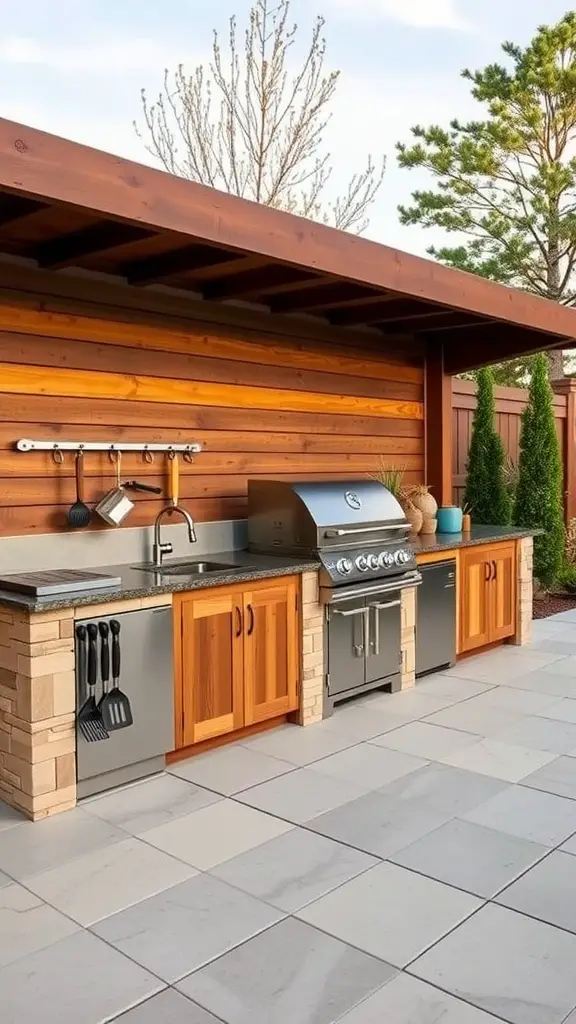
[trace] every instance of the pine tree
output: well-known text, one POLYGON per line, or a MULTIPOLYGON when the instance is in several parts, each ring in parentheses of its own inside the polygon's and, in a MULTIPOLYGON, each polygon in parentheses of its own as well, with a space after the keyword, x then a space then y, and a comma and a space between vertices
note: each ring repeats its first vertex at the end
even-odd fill
POLYGON ((562 484, 563 472, 558 438, 556 433, 553 408, 553 395, 548 376, 546 355, 540 354, 535 360, 530 389, 529 403, 524 412, 520 440, 519 476, 517 489, 515 517, 517 525, 532 528, 540 528, 544 532, 534 540, 534 574, 543 586, 549 586, 556 578, 561 567, 564 539, 562 484))
POLYGON ((505 453, 502 441, 494 426, 495 407, 493 389, 493 375, 490 368, 482 368, 478 373, 477 407, 475 412, 468 461, 468 470, 465 501, 469 507, 474 522, 483 524, 506 525, 511 522, 511 501, 505 485, 504 476, 505 453))

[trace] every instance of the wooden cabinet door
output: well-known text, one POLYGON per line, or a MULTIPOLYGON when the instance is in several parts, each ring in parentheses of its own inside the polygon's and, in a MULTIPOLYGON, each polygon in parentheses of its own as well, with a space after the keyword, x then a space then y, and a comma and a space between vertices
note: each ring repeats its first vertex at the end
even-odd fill
POLYGON ((459 582, 460 604, 460 637, 459 654, 485 645, 490 642, 490 631, 491 627, 488 598, 489 588, 488 578, 490 570, 489 559, 489 552, 485 547, 464 549, 460 553, 460 578, 459 582))
POLYGON ((489 551, 492 571, 490 581, 488 585, 489 595, 490 640, 495 641, 514 635, 516 628, 516 546, 514 542, 495 546, 489 551))
POLYGON ((244 591, 243 599, 244 619, 244 725, 250 725, 295 710, 298 705, 299 659, 297 598, 298 592, 297 579, 292 576, 244 591))
POLYGON ((241 728, 243 724, 243 646, 242 593, 236 590, 215 589, 200 596, 187 595, 181 601, 181 676, 183 721, 182 726, 182 745, 187 746, 241 728))

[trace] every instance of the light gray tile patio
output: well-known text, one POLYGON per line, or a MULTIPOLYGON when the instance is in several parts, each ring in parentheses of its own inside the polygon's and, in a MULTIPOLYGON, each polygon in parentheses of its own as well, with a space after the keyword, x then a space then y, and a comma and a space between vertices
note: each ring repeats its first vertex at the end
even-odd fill
POLYGON ((558 636, 554 637, 543 638, 532 643, 530 648, 533 650, 546 652, 564 657, 576 655, 576 639, 571 631, 571 638, 558 636))
POLYGON ((88 926, 99 920, 124 909, 193 876, 197 872, 194 868, 133 837, 102 850, 84 855, 65 865, 26 878, 25 885, 44 900, 84 926, 88 926))
POLYGON ((411 755, 383 748, 367 743, 360 743, 355 746, 325 758, 315 764, 317 771, 358 787, 365 790, 374 790, 402 776, 421 768, 426 763, 425 759, 415 757, 411 755))
POLYGON ((432 695, 421 691, 417 687, 392 694, 387 693, 383 694, 369 695, 365 700, 365 705, 371 709, 380 710, 401 718, 407 721, 416 720, 427 715, 432 714, 449 706, 453 703, 451 697, 432 695))
POLYGON ((409 801, 426 809, 441 813, 449 817, 460 815, 508 788, 505 782, 469 771, 437 763, 431 763, 418 771, 397 780, 380 789, 383 795, 409 801))
POLYGON ((78 931, 78 926, 17 883, 0 888, 0 968, 59 941, 78 931))
POLYGON ((437 880, 457 887, 480 897, 488 898, 492 897, 549 852, 549 848, 505 833, 455 818, 390 857, 393 862, 437 880))
POLYGON ((162 989, 163 983, 87 931, 81 931, 0 970, 0 1020, 17 1024, 51 1024, 102 1024, 162 989))
POLYGON ((199 869, 206 870, 291 829, 291 824, 230 800, 223 800, 207 807, 142 834, 141 839, 155 847, 199 869))
POLYGON ((218 795, 168 774, 162 774, 151 779, 118 789, 101 796, 95 797, 82 803, 83 810, 120 828, 132 835, 153 828, 215 802, 219 799, 218 795))
POLYGON ((328 837, 380 858, 386 858, 444 823, 450 815, 419 804, 386 796, 380 790, 366 795, 341 807, 311 820, 307 824, 308 828, 328 837))
POLYGON ((417 680, 416 691, 419 695, 424 695, 447 698, 456 703, 490 691, 492 687, 488 684, 441 673, 435 673, 417 680))
POLYGON ((495 651, 464 659, 451 669, 447 670, 446 674, 474 680, 492 685, 510 685, 510 680, 521 678, 532 672, 547 668, 560 659, 559 655, 523 648, 516 648, 511 646, 499 648, 495 651))
POLYGON ((212 869, 211 873, 233 885, 289 913, 297 910, 378 863, 375 858, 321 836, 302 829, 295 829, 282 836, 212 869))
POLYGON ((358 797, 366 792, 366 788, 325 774, 314 765, 307 768, 299 769, 237 794, 236 799, 241 802, 277 816, 293 823, 302 823, 358 797))
POLYGON ((518 782, 538 769, 555 759, 556 754, 514 744, 501 742, 497 739, 483 739, 442 758, 442 763, 509 782, 518 782))
POLYGON ((93 931, 121 952, 166 981, 172 983, 200 967, 278 921, 283 915, 274 908, 208 874, 202 874, 92 926, 93 931))
POLYGON ((23 814, 11 807, 2 800, 0 800, 0 832, 12 827, 26 823, 27 821, 23 814))
POLYGON ((295 766, 304 766, 352 745, 355 741, 350 737, 323 729, 323 722, 306 728, 301 728, 296 725, 287 725, 279 729, 272 730, 249 740, 245 740, 242 745, 248 748, 288 762, 295 766))
POLYGON ((520 715, 527 715, 540 714, 559 700, 553 695, 543 694, 531 690, 505 685, 493 686, 467 703, 477 712, 492 709, 497 721, 497 709, 520 715))
POLYGON ((0 888, 13 883, 14 880, 9 876, 2 872, 0 872, 0 888))
POLYGON ((514 744, 558 754, 566 754, 576 747, 576 724, 533 715, 524 718, 515 724, 504 729, 498 734, 497 739, 502 742, 514 744))
POLYGON ((455 705, 427 717, 428 724, 450 728, 486 737, 494 736, 505 728, 514 724, 524 717, 524 712, 476 704, 477 697, 455 705))
POLYGON ((340 1019, 339 1024, 497 1024, 496 1018, 417 979, 403 973, 398 975, 354 1009, 340 1019))
POLYGON ((568 674, 552 673, 549 666, 547 669, 527 673, 517 678, 508 679, 506 686, 533 691, 554 697, 576 698, 576 678, 568 674))
POLYGON ((576 832, 576 802, 554 795, 520 786, 513 786, 462 816, 467 820, 554 848, 576 832))
POLYGON ((530 788, 540 790, 560 796, 576 800, 576 758, 567 756, 560 756, 541 768, 522 779, 521 784, 530 788))
POLYGON ((547 672, 552 675, 557 675, 566 676, 573 680, 576 680, 576 656, 572 655, 557 658, 552 665, 547 666, 547 672))
POLYGON ((355 742, 366 740, 391 731, 405 724, 406 719, 394 713, 365 704, 353 704, 335 708, 333 715, 322 722, 322 731, 339 733, 355 742))
POLYGON ((543 709, 535 713, 540 717, 548 718, 571 723, 576 723, 576 700, 572 698, 568 698, 564 697, 555 699, 543 709))
POLYGON ((35 823, 30 822, 4 831, 0 843, 0 868, 19 881, 30 875, 71 862, 76 856, 103 848, 126 839, 126 832, 89 814, 78 807, 68 812, 41 820, 35 823))
POLYGON ((497 902, 515 910, 572 932, 576 932, 576 858, 568 853, 554 851, 506 889, 497 898, 497 902))
POLYGON ((410 972, 512 1024, 560 1024, 576 1004, 576 936, 490 903, 466 921, 410 966, 410 972))
POLYGON ((389 863, 383 863, 349 882, 298 912, 298 917, 348 943, 398 967, 404 966, 480 907, 481 901, 472 896, 389 863))
POLYGON ((332 1024, 345 1012, 388 981, 395 972, 389 965, 293 919, 288 919, 180 982, 178 988, 207 1008, 228 1024, 332 1024))
POLYGON ((290 763, 238 744, 206 753, 175 764, 168 769, 171 774, 221 794, 228 796, 293 770, 295 766, 290 763))
POLYGON ((223 1024, 211 1014, 174 989, 166 989, 115 1019, 118 1024, 223 1024))
POLYGON ((382 736, 374 737, 370 742, 376 745, 404 752, 430 760, 434 760, 470 744, 476 737, 471 734, 457 730, 429 724, 425 721, 414 721, 382 736))

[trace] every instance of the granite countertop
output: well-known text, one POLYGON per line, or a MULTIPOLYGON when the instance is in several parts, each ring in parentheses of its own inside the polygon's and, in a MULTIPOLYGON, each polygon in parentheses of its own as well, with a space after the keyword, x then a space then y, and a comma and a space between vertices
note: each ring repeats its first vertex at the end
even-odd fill
POLYGON ((432 553, 510 540, 516 540, 537 535, 542 531, 508 526, 493 526, 473 525, 470 533, 438 533, 431 535, 419 535, 411 540, 411 544, 416 554, 432 553))
MULTIPOLYGON (((234 551, 203 554, 191 559, 180 558, 171 560, 179 563, 183 561, 198 562, 208 561, 225 563, 228 567, 221 571, 192 575, 170 575, 146 570, 140 565, 117 565, 92 567, 94 572, 121 578, 121 584, 107 589, 61 594, 38 598, 0 589, 0 605, 5 605, 33 612, 42 612, 54 609, 101 604, 107 601, 120 601, 157 595, 259 580, 318 570, 320 566, 319 560, 308 560, 253 554, 246 551, 234 551)), ((165 567, 170 566, 170 560, 166 560, 165 567)))

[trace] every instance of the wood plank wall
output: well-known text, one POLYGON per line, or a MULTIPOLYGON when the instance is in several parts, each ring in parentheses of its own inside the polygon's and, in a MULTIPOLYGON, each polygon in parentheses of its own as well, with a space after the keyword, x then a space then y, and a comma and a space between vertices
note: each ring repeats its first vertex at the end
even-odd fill
MULTIPOLYGON (((70 456, 62 466, 55 465, 49 453, 18 454, 12 447, 20 437, 183 442, 199 440, 205 448, 192 465, 181 465, 181 499, 198 522, 245 516, 247 477, 262 476, 312 479, 361 477, 375 470, 381 462, 406 468, 407 482, 420 482, 424 477, 423 356, 413 344, 400 351, 334 332, 335 343, 289 334, 234 326, 101 305, 76 299, 0 290, 0 536, 65 530, 67 508, 74 499, 74 464, 70 456)), ((114 469, 105 453, 85 457, 86 501, 94 503, 115 483, 114 469)), ((138 455, 124 455, 121 477, 166 486, 166 465, 160 456, 150 466, 138 455)), ((139 494, 126 526, 149 525, 162 504, 157 498, 139 494)))

